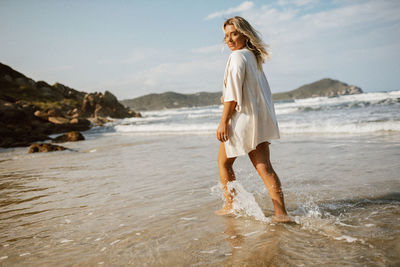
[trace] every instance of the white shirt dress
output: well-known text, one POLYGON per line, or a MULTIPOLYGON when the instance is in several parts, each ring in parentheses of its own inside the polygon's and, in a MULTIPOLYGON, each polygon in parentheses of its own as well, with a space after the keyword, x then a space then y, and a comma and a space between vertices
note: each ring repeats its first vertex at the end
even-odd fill
POLYGON ((228 140, 224 142, 227 157, 230 158, 244 155, 255 149, 257 145, 265 141, 270 142, 271 139, 279 139, 280 135, 270 88, 264 72, 258 68, 255 55, 247 48, 243 48, 232 52, 228 60, 225 70, 223 92, 224 102, 237 101, 235 110, 229 122, 228 129, 228 140))

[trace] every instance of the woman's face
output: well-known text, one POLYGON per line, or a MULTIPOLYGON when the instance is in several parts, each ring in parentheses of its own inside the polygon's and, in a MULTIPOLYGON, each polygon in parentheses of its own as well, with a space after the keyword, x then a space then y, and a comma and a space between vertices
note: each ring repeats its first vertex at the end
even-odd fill
POLYGON ((234 25, 226 25, 224 30, 225 36, 225 41, 229 48, 233 51, 241 49, 245 46, 246 38, 244 35, 238 32, 234 25))

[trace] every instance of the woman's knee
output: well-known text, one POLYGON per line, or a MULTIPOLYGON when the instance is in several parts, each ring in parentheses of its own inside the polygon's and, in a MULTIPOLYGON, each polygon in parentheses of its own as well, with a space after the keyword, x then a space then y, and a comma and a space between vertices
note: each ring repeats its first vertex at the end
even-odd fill
POLYGON ((273 168, 270 162, 268 161, 269 162, 264 162, 256 164, 255 168, 259 174, 264 174, 273 175, 275 173, 273 168))

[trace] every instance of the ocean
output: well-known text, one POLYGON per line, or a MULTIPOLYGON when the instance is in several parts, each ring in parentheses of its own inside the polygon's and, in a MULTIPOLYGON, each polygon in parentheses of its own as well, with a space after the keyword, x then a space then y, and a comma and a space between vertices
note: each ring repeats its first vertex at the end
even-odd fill
POLYGON ((322 266, 395 266, 400 264, 400 91, 374 92, 328 98, 322 97, 275 103, 281 138, 270 145, 272 163, 281 181, 287 210, 296 223, 292 224, 272 223, 273 206, 266 189, 247 156, 238 157, 234 165, 237 180, 232 184, 237 190, 234 216, 218 217, 213 212, 223 206, 223 197, 219 182, 217 161, 218 143, 215 134, 223 106, 213 106, 142 112, 143 117, 115 120, 102 127, 95 127, 83 133, 85 141, 64 143, 70 150, 56 152, 28 154, 28 147, 0 149, 0 266, 322 266))

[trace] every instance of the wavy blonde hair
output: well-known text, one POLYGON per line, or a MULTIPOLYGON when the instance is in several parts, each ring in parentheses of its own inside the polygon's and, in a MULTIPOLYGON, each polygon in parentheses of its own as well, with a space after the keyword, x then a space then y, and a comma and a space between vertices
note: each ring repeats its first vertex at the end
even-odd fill
MULTIPOLYGON (((223 29, 224 31, 227 25, 232 25, 236 28, 238 32, 246 37, 246 42, 245 47, 251 51, 252 51, 256 58, 258 66, 261 69, 266 57, 270 61, 270 55, 265 48, 270 46, 266 44, 261 40, 258 32, 250 24, 250 23, 243 18, 239 16, 235 16, 226 20, 223 25, 223 29)), ((226 43, 225 38, 223 43, 226 43)))

